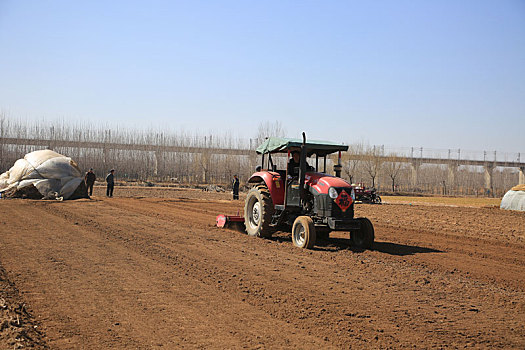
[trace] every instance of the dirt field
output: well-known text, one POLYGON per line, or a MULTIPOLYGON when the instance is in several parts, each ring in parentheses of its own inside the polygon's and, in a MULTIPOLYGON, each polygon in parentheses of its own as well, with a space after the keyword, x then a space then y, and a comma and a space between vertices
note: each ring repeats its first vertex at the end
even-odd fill
POLYGON ((409 203, 356 206, 356 214, 371 218, 376 230, 376 242, 372 251, 361 251, 350 248, 347 234, 338 233, 309 251, 293 247, 289 234, 280 233, 270 240, 252 238, 234 231, 214 228, 217 213, 241 214, 243 201, 230 202, 230 194, 185 190, 149 188, 137 189, 116 187, 114 199, 103 198, 103 188, 97 188, 93 200, 62 201, 0 200, 0 282, 2 292, 0 303, 0 348, 10 349, 30 346, 55 349, 248 348, 345 348, 525 348, 525 213, 502 211, 494 207, 451 206, 409 203))
POLYGON ((430 205, 453 206, 476 207, 499 207, 501 203, 501 198, 462 197, 421 197, 399 196, 382 196, 384 202, 391 204, 413 204, 430 205))

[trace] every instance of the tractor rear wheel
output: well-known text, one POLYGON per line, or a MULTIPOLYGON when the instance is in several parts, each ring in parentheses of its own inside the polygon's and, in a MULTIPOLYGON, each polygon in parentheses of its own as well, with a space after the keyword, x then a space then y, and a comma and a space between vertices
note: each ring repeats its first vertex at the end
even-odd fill
POLYGON ((245 200, 244 215, 246 232, 251 236, 265 237, 266 238, 271 237, 274 230, 274 228, 270 226, 274 212, 273 203, 271 199, 269 191, 265 185, 259 185, 254 187, 248 192, 245 200))
POLYGON ((370 249, 374 241, 374 228, 372 224, 369 219, 365 218, 356 218, 360 223, 361 228, 359 230, 351 231, 350 236, 351 243, 354 247, 366 249, 370 249))
POLYGON ((307 216, 300 216, 295 219, 293 224, 292 231, 292 240, 294 245, 300 248, 310 249, 314 247, 316 240, 316 231, 315 226, 311 218, 307 216))

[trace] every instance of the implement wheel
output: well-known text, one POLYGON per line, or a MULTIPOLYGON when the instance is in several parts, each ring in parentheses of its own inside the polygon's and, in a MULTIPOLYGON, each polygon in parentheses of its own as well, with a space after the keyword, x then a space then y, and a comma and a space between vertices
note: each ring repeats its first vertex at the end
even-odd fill
POLYGON ((272 236, 274 228, 270 226, 274 212, 273 204, 268 190, 265 185, 259 185, 252 188, 248 193, 245 200, 244 214, 246 231, 250 236, 265 237, 267 238, 272 236))
POLYGON ((316 240, 316 232, 315 227, 311 218, 307 216, 300 216, 295 219, 293 224, 292 231, 292 240, 294 245, 300 248, 310 249, 314 247, 316 240))
POLYGON ((350 236, 351 243, 354 247, 366 249, 370 249, 374 241, 374 229, 372 224, 369 219, 365 218, 357 218, 361 225, 361 227, 359 230, 351 231, 350 236))

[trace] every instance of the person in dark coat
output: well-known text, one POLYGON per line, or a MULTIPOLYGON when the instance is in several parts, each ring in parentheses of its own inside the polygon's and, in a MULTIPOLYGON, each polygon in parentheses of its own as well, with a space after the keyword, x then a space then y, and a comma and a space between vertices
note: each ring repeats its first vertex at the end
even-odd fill
POLYGON ((240 182, 237 176, 238 175, 234 175, 234 178, 232 182, 233 196, 234 201, 239 199, 239 190, 240 182))
POLYGON ((93 187, 96 180, 96 176, 94 173, 92 167, 85 175, 85 181, 89 196, 92 196, 93 191, 93 187))
MULTIPOLYGON (((288 166, 288 176, 294 177, 298 177, 299 176, 300 160, 300 154, 297 150, 292 152, 292 157, 289 161, 288 166)), ((307 163, 306 164, 306 171, 312 171, 315 169, 307 163)))
POLYGON ((114 181, 114 174, 115 170, 113 169, 111 169, 109 174, 106 177, 107 186, 107 190, 106 193, 107 197, 113 197, 114 181))

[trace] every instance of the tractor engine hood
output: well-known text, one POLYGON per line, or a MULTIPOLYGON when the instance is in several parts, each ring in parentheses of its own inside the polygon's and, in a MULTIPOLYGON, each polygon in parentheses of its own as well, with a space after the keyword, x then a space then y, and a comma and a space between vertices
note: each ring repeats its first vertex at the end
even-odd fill
POLYGON ((348 182, 338 177, 333 176, 321 173, 313 172, 307 172, 305 178, 305 184, 314 189, 320 194, 328 194, 329 187, 346 187, 350 188, 352 186, 348 182))

